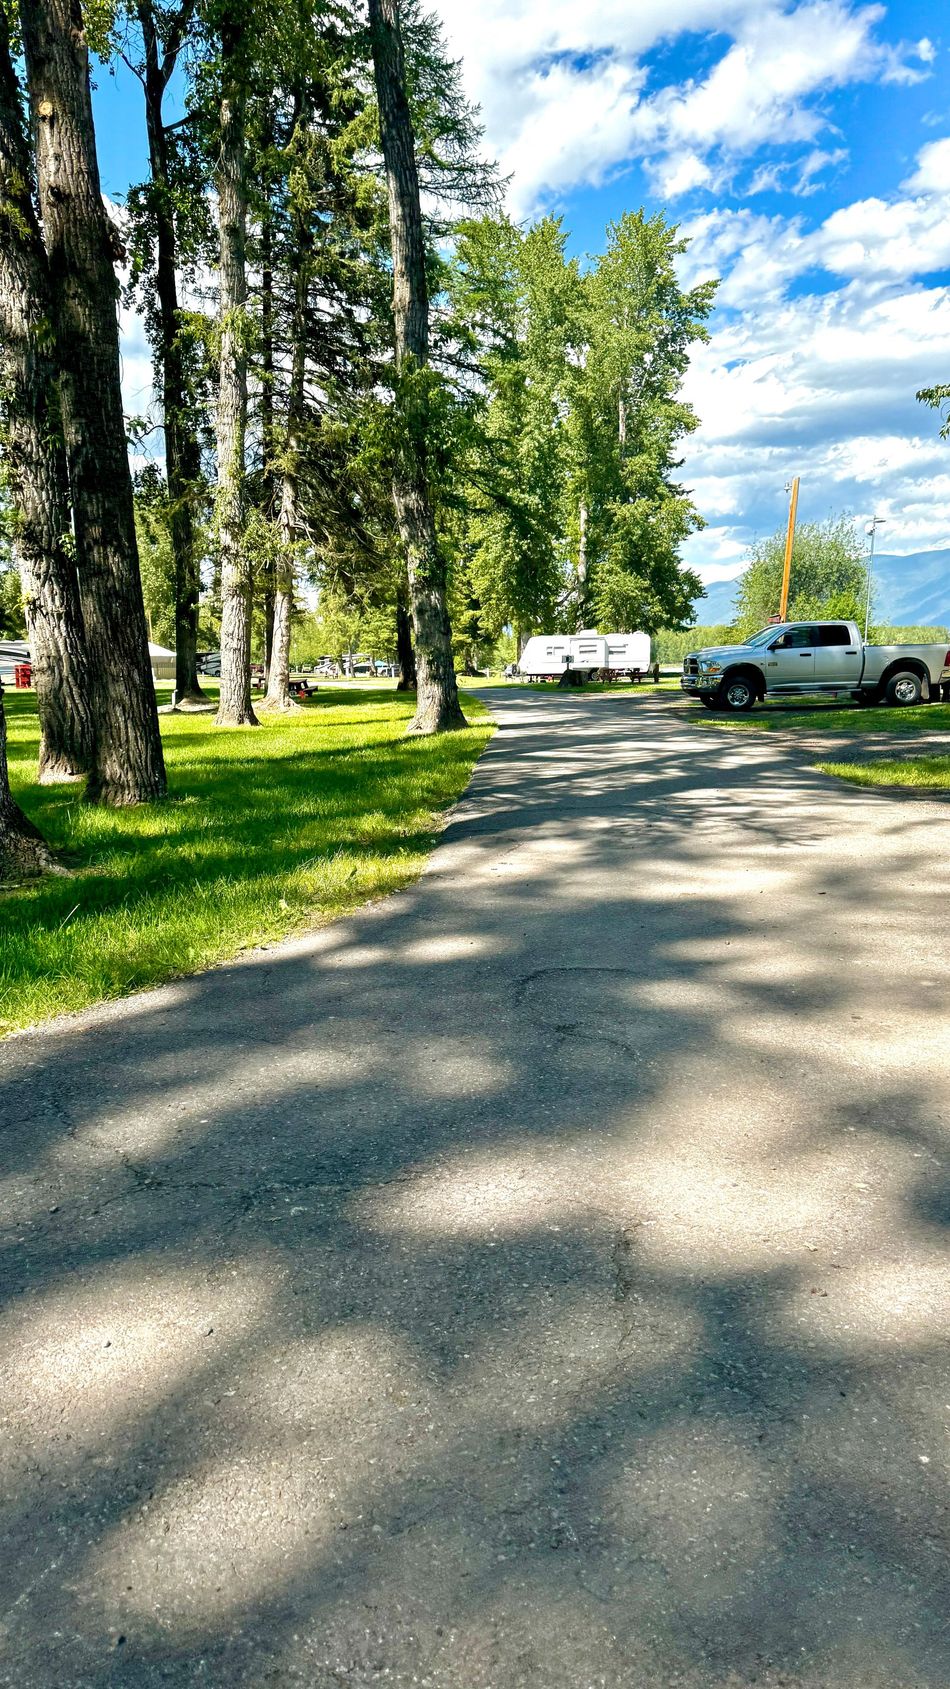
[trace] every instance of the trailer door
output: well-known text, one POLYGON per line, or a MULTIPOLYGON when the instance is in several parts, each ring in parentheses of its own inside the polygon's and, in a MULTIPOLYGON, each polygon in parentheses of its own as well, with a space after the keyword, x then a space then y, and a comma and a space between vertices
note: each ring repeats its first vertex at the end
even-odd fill
POLYGON ((590 638, 576 637, 571 639, 571 665, 579 670, 591 670, 607 666, 607 642, 605 638, 595 636, 590 638))

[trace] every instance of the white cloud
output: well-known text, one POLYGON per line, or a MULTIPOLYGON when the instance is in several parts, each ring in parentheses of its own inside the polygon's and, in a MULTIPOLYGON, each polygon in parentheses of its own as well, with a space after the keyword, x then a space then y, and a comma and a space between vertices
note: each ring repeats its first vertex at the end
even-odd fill
POLYGON ((830 151, 816 149, 809 154, 800 165, 797 181, 792 189, 793 193, 800 197, 806 197, 817 190, 820 184, 818 178, 827 170, 835 170, 848 161, 849 154, 846 148, 836 148, 830 151))
POLYGON ((744 309, 782 298, 796 279, 817 272, 878 285, 909 281, 950 268, 950 141, 929 142, 919 152, 915 171, 904 184, 905 193, 889 199, 871 197, 838 208, 813 230, 807 230, 801 217, 763 216, 748 208, 709 211, 682 224, 691 245, 680 266, 684 280, 694 281, 716 275, 724 277, 718 297, 721 306, 744 309))
POLYGON ((919 152, 917 158, 917 168, 903 185, 908 192, 921 194, 931 193, 946 194, 950 189, 950 137, 945 137, 926 144, 919 152))
POLYGON ((819 97, 829 89, 862 80, 914 80, 925 74, 934 52, 929 40, 893 47, 876 35, 885 8, 844 0, 672 0, 599 0, 583 8, 568 0, 441 0, 440 9, 453 51, 461 57, 468 94, 482 107, 488 142, 506 174, 513 174, 512 205, 518 215, 574 186, 597 182, 639 157, 668 197, 715 183, 762 144, 813 145, 828 125, 819 97), (725 36, 729 43, 708 75, 678 85, 648 88, 641 60, 650 50, 688 32, 725 36))
POLYGON ((785 519, 785 483, 795 474, 802 476, 801 514, 815 520, 842 510, 862 515, 875 509, 888 518, 888 549, 897 552, 950 545, 950 449, 915 400, 915 391, 941 369, 950 370, 950 288, 895 287, 884 290, 855 281, 830 294, 769 301, 715 328, 710 343, 698 351, 688 379, 688 393, 702 424, 687 446, 683 476, 711 525, 688 546, 688 559, 709 580, 729 578, 739 567, 742 548, 754 534, 773 531, 785 519))
POLYGON ((655 175, 658 191, 665 198, 675 198, 697 187, 709 187, 713 185, 713 174, 707 163, 694 151, 669 154, 656 168, 655 175))

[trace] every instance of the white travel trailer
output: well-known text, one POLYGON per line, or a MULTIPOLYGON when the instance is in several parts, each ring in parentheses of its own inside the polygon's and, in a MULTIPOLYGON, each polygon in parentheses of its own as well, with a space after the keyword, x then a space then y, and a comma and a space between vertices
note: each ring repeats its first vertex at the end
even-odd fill
POLYGON ((566 669, 584 674, 606 669, 622 675, 644 674, 650 666, 651 651, 649 634, 643 633, 598 635, 595 630, 585 630, 575 635, 535 636, 527 641, 518 663, 520 674, 527 679, 558 678, 566 669))

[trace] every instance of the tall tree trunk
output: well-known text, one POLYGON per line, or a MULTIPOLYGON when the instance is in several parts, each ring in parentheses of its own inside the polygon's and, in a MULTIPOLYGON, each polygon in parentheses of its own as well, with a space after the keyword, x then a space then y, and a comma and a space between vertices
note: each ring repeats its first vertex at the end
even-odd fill
POLYGON ((7 735, 2 690, 0 686, 0 882, 36 876, 45 872, 56 871, 57 865, 45 841, 13 799, 10 791, 6 749, 7 735))
MULTIPOLYGON (((273 220, 269 202, 265 202, 261 230, 261 389, 260 404, 261 422, 263 506, 268 520, 273 518, 276 500, 276 437, 274 399, 274 306, 273 281, 273 220)), ((275 627, 276 567, 268 546, 262 570, 264 633, 264 686, 269 693, 275 627)), ((273 135, 269 124, 261 146, 273 146, 273 135)))
POLYGON ((396 622, 396 642, 399 673, 396 691, 411 691, 417 688, 417 678, 415 656, 413 649, 411 619, 404 588, 400 588, 397 595, 395 616, 396 622))
POLYGON ((53 308, 48 266, 30 192, 31 171, 29 150, 21 119, 19 95, 11 57, 6 15, 0 10, 0 390, 3 396, 3 453, 15 516, 14 544, 20 570, 41 733, 38 777, 45 782, 75 778, 91 767, 93 738, 79 590, 71 544, 66 458, 62 443, 55 361, 49 331, 53 308))
POLYGON ((417 710, 408 731, 425 735, 466 726, 458 699, 446 597, 447 566, 438 539, 429 488, 427 431, 430 422, 427 379, 429 320, 424 243, 414 136, 406 89, 398 0, 368 0, 382 150, 387 180, 392 257, 399 445, 393 479, 393 501, 407 560, 418 678, 417 710))
POLYGON ((56 352, 61 372, 61 392, 94 725, 94 749, 86 796, 116 806, 162 797, 166 784, 155 696, 149 660, 120 382, 116 280, 113 265, 119 246, 101 199, 90 92, 88 54, 78 0, 21 0, 21 18, 35 140, 40 205, 52 279, 56 352))
POLYGON ((241 22, 226 17, 221 32, 222 81, 219 111, 219 159, 217 175, 219 238, 220 313, 220 361, 217 427, 218 479, 217 520, 222 592, 220 701, 216 720, 219 725, 257 725, 250 693, 250 661, 252 584, 244 537, 246 430, 247 426, 246 235, 247 213, 246 156, 246 90, 244 74, 244 31, 241 22))
POLYGON ((588 513, 586 501, 582 499, 579 508, 579 532, 577 582, 579 627, 583 627, 585 623, 588 587, 588 570, 587 537, 588 513))
MULTIPOLYGON (((294 299, 291 327, 291 364, 285 440, 282 458, 280 515, 280 554, 277 569, 272 652, 265 703, 269 708, 292 709, 297 707, 289 693, 290 653, 296 555, 299 536, 299 473, 305 401, 307 314, 309 290, 311 237, 308 214, 295 205, 292 211, 291 267, 293 275, 294 299)), ((295 101, 295 128, 306 120, 304 93, 298 91, 295 101)))
POLYGON ((159 309, 159 381, 162 400, 174 570, 176 681, 176 702, 202 702, 203 696, 197 674, 197 654, 200 577, 195 528, 195 503, 201 470, 200 447, 188 395, 181 339, 181 324, 177 277, 177 242, 167 136, 163 116, 164 95, 177 64, 184 33, 194 8, 187 0, 170 25, 168 45, 162 53, 152 0, 138 0, 137 11, 145 48, 144 85, 151 182, 150 195, 156 242, 155 282, 159 309))

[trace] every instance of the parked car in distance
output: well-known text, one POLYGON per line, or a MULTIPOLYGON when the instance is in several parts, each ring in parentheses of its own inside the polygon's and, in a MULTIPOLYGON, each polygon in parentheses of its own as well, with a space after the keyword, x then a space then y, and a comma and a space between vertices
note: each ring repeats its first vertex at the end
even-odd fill
POLYGON ((709 708, 742 713, 764 698, 818 695, 848 695, 863 703, 882 702, 905 707, 950 696, 950 653, 945 644, 865 645, 856 623, 847 621, 781 623, 764 628, 739 645, 707 648, 686 654, 680 687, 709 708))

